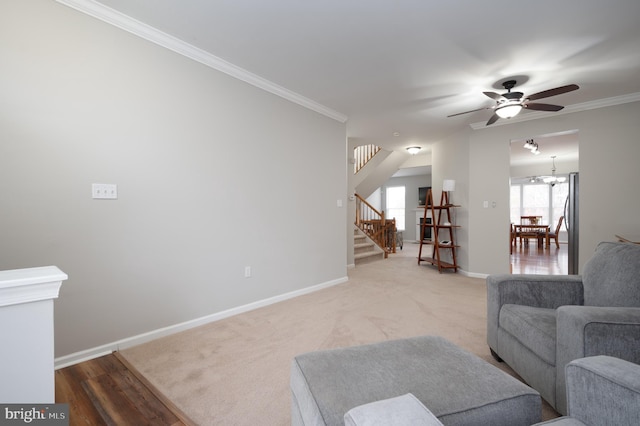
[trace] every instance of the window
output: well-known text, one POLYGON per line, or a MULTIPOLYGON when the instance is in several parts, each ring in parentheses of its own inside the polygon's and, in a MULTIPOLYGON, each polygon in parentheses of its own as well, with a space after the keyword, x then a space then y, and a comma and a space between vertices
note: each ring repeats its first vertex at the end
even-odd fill
POLYGON ((566 200, 567 200, 569 188, 569 184, 566 182, 564 183, 558 183, 554 186, 553 186, 551 191, 552 193, 552 211, 550 224, 552 232, 554 231, 560 217, 564 215, 564 209, 566 200))
POLYGON ((564 209, 565 201, 568 195, 568 182, 563 183, 558 183, 553 186, 542 183, 524 183, 511 185, 510 204, 510 213, 511 223, 520 224, 520 216, 526 215, 537 216, 542 216, 542 223, 549 224, 553 231, 560 217, 564 214, 564 209))
POLYGON ((405 188, 403 185, 398 187, 390 187, 386 188, 386 205, 385 218, 391 219, 395 217, 396 221, 396 227, 398 231, 404 231, 405 227, 405 188))
POLYGON ((510 214, 511 222, 515 224, 520 224, 520 216, 522 215, 521 210, 521 185, 511 185, 510 204, 510 210, 511 208, 510 214))
POLYGON ((542 216, 542 223, 547 224, 549 223, 549 205, 550 201, 549 192, 550 186, 546 184, 522 184, 522 197, 521 201, 522 211, 522 215, 533 216, 542 216))

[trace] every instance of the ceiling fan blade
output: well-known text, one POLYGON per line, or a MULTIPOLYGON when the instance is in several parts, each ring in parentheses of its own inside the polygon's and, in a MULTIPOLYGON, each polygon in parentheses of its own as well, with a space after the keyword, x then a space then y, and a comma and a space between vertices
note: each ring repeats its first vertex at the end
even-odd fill
POLYGON ((446 116, 449 117, 447 118, 465 114, 479 111, 493 108, 491 107, 482 107, 484 108, 480 108, 468 111, 458 113, 446 116))
POLYGON ((494 92, 483 92, 485 95, 492 99, 497 100, 501 99, 502 97, 503 96, 499 94, 494 92))
POLYGON ((496 122, 499 118, 499 116, 495 113, 494 113, 491 118, 487 121, 486 126, 488 126, 496 122))
POLYGON ((579 85, 571 84, 569 85, 563 86, 536 93, 529 96, 528 97, 529 100, 535 100, 550 97, 569 92, 579 89, 579 85))
POLYGON ((540 103, 525 103, 524 107, 531 110, 548 111, 558 111, 563 110, 564 106, 540 103))

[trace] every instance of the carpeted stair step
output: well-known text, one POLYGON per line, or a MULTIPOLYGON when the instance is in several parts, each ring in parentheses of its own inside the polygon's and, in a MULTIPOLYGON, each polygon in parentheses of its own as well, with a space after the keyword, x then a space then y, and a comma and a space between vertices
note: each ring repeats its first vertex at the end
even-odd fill
POLYGON ((384 259, 384 252, 358 229, 354 229, 354 264, 361 264, 384 259))
POLYGON ((369 252, 375 250, 375 244, 369 241, 365 240, 361 241, 363 242, 355 242, 354 245, 354 254, 357 255, 363 253, 369 252))

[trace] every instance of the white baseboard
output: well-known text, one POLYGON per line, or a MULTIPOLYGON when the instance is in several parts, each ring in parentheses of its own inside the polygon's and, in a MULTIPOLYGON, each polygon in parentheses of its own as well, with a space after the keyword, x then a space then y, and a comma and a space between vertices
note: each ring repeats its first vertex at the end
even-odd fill
POLYGON ((472 272, 465 271, 459 268, 459 271, 462 275, 473 278, 478 278, 485 279, 490 275, 488 274, 472 272))
POLYGON ((348 281, 348 277, 345 276, 340 278, 316 285, 255 302, 170 326, 144 333, 92 348, 56 358, 54 362, 54 368, 58 369, 70 366, 85 361, 109 354, 115 351, 124 349, 141 344, 169 335, 246 312, 270 305, 299 296, 337 285, 348 281))

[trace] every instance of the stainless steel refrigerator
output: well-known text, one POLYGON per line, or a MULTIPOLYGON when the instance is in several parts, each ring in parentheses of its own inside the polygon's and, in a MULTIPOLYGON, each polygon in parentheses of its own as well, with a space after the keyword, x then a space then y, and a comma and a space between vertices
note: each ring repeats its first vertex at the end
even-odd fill
POLYGON ((564 223, 568 234, 568 275, 578 274, 579 258, 578 256, 579 246, 579 173, 570 173, 568 182, 569 186, 569 192, 565 204, 564 213, 565 219, 564 223))

